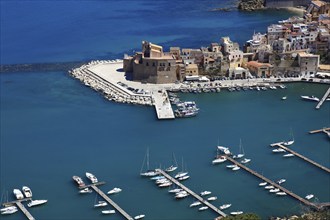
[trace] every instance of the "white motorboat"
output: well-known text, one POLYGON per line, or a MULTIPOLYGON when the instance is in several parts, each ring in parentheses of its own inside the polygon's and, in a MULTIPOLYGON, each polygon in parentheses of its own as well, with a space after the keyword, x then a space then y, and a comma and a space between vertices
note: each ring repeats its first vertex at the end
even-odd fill
POLYGON ((281 148, 276 148, 278 149, 274 149, 271 151, 275 153, 282 152, 287 152, 285 150, 281 148))
POLYGON ((48 200, 32 200, 26 205, 29 207, 31 207, 44 204, 47 203, 48 200))
POLYGON ((182 191, 184 192, 181 192, 177 194, 176 194, 175 198, 178 199, 184 198, 188 196, 189 196, 189 192, 188 194, 186 191, 182 191))
POLYGON ((22 193, 19 189, 14 189, 13 192, 15 196, 18 200, 25 198, 24 197, 22 193))
POLYGON ((92 193, 92 190, 88 188, 85 188, 81 190, 78 192, 82 194, 87 193, 92 193))
POLYGON ((236 171, 240 169, 240 167, 239 166, 235 166, 235 167, 231 169, 234 171, 236 171))
POLYGON ((274 193, 276 193, 280 191, 280 189, 276 188, 274 189, 270 189, 269 192, 274 193))
POLYGON ((176 180, 177 179, 185 176, 189 173, 187 172, 179 172, 179 173, 175 175, 176 180))
POLYGON ((183 189, 179 188, 175 188, 177 189, 172 189, 167 192, 171 193, 177 193, 183 191, 183 189))
POLYGON ((98 180, 92 173, 86 172, 86 177, 91 180, 92 183, 97 183, 98 181, 98 180))
POLYGON ((81 178, 81 177, 78 176, 74 176, 72 177, 74 181, 78 184, 79 187, 81 187, 85 186, 85 184, 81 178))
POLYGON ((217 149, 221 151, 227 155, 230 155, 231 153, 229 149, 229 148, 221 146, 217 146, 217 149))
POLYGON ((218 197, 215 196, 207 198, 208 201, 213 201, 217 199, 217 198, 218 197))
POLYGON ((177 179, 180 181, 186 180, 191 177, 188 175, 186 175, 177 179))
POLYGON ((230 212, 230 214, 236 216, 234 215, 239 215, 243 214, 243 211, 238 211, 234 212, 230 212))
POLYGON ((302 99, 306 100, 315 101, 319 102, 320 101, 319 98, 318 98, 314 96, 301 96, 302 99))
POLYGON ((114 188, 111 190, 106 193, 108 194, 113 194, 121 192, 123 190, 120 188, 115 188, 117 187, 114 188))
POLYGON ((231 169, 237 166, 233 164, 229 165, 226 165, 227 168, 231 169))
POLYGON ((15 206, 11 206, 9 207, 8 207, 1 209, 1 214, 6 215, 12 214, 18 211, 17 207, 15 206))
POLYGON ((165 177, 163 176, 158 175, 160 176, 156 176, 149 178, 152 180, 156 180, 165 179, 165 177))
POLYGON ((114 210, 104 210, 103 209, 102 214, 113 214, 117 212, 114 210))
POLYGON ((282 100, 286 100, 287 98, 287 96, 283 96, 282 99, 282 100))
POLYGON ((30 188, 26 186, 23 186, 22 188, 22 192, 23 192, 26 198, 31 198, 32 196, 32 192, 30 188))
POLYGON ((243 164, 249 163, 251 160, 251 159, 244 158, 241 162, 243 164))
POLYGON ((288 154, 283 155, 283 157, 294 157, 295 155, 290 153, 288 154))
POLYGON ((211 194, 211 192, 209 191, 204 191, 199 194, 202 196, 203 196, 211 194))
POLYGON ((143 214, 139 215, 138 215, 133 218, 136 220, 141 219, 145 217, 145 215, 143 214))
POLYGON ((169 180, 165 178, 166 179, 160 179, 155 181, 155 183, 159 185, 160 184, 166 183, 171 181, 169 181, 169 180))
POLYGON ((94 203, 94 207, 103 207, 108 205, 109 204, 105 201, 98 201, 95 205, 94 203))
POLYGON ((208 209, 208 206, 204 206, 202 207, 201 207, 197 210, 202 211, 203 211, 208 209))
POLYGON ((232 204, 224 204, 219 207, 221 211, 222 210, 227 209, 227 208, 231 207, 232 204))
POLYGON ((222 156, 221 156, 218 158, 213 160, 212 163, 212 164, 216 164, 225 162, 227 160, 226 157, 222 156))
POLYGON ((172 185, 172 182, 167 182, 163 183, 159 185, 157 186, 161 188, 163 187, 167 187, 172 185))
POLYGON ((277 192, 276 195, 283 196, 288 195, 284 192, 277 192))
POLYGON ((193 202, 191 205, 190 203, 190 207, 193 207, 198 206, 202 204, 200 201, 197 201, 193 202))
POLYGON ((265 186, 265 189, 273 189, 275 187, 271 185, 267 185, 269 186, 265 186))
POLYGON ((309 194, 304 197, 308 200, 309 200, 313 198, 315 196, 313 194, 309 194))
POLYGON ((286 182, 286 179, 281 179, 277 181, 278 184, 282 184, 282 183, 286 182))
POLYGON ((265 186, 269 183, 265 182, 261 182, 260 184, 259 182, 259 186, 265 186))

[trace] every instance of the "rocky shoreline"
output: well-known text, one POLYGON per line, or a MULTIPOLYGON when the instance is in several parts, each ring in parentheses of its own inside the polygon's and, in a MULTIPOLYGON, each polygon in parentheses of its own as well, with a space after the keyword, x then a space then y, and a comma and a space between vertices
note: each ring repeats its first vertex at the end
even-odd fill
POLYGON ((263 9, 265 8, 265 0, 240 0, 238 4, 238 9, 244 11, 251 11, 263 9))

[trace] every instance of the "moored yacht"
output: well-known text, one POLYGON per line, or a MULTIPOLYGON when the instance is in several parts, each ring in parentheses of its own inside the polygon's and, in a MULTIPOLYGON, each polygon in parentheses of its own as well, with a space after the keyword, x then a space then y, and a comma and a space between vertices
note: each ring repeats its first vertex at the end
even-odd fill
POLYGON ((114 188, 111 190, 106 193, 108 194, 113 194, 118 193, 122 191, 122 189, 120 188, 114 187, 116 188, 114 188))
POLYGON ((14 189, 13 192, 15 196, 18 200, 25 198, 24 197, 22 193, 19 189, 14 189))
POLYGON ((202 204, 200 201, 197 201, 193 202, 191 205, 190 203, 190 207, 193 207, 198 206, 202 204))
POLYGON ((138 215, 133 218, 136 220, 141 219, 145 217, 145 215, 143 214, 139 215, 138 215))
POLYGON ((227 208, 231 207, 232 204, 224 204, 219 207, 221 211, 222 210, 227 209, 227 208))
POLYGON ((243 164, 249 163, 251 160, 251 159, 244 158, 241 162, 243 164))
POLYGON ((237 166, 233 164, 229 165, 226 165, 227 168, 231 169, 237 166))
POLYGON ((282 184, 282 183, 286 182, 286 179, 279 179, 281 180, 277 181, 278 184, 282 184))
POLYGON ((86 177, 91 180, 92 183, 97 183, 98 181, 98 180, 92 173, 86 172, 86 177))
POLYGON ((319 102, 320 101, 319 98, 318 98, 314 96, 301 96, 302 99, 306 100, 315 101, 319 102))
POLYGON ((81 187, 85 186, 85 184, 81 178, 81 177, 78 176, 74 176, 72 177, 74 181, 78 184, 79 187, 81 187))
POLYGON ((216 164, 225 162, 227 159, 225 156, 221 156, 217 158, 212 161, 212 164, 216 164))
POLYGON ((283 157, 294 157, 295 155, 291 153, 283 155, 283 157))
POLYGON ((172 189, 167 192, 171 193, 177 193, 183 191, 183 189, 179 188, 175 188, 177 189, 172 189))
POLYGON ((274 189, 270 189, 269 192, 274 193, 276 193, 280 191, 280 189, 276 188, 274 189))
POLYGON ((267 185, 269 186, 265 186, 265 189, 273 189, 275 187, 271 185, 267 185))
POLYGON ((204 206, 202 207, 201 207, 197 210, 202 211, 203 211, 208 209, 208 206, 204 206))
POLYGON ((82 194, 88 193, 92 193, 92 190, 88 188, 85 188, 81 190, 78 192, 82 194))
POLYGON ((231 169, 234 171, 236 171, 240 169, 240 167, 236 165, 234 168, 231 169))
POLYGON ((108 205, 109 204, 105 201, 98 201, 98 203, 94 204, 94 207, 103 207, 108 205))
POLYGON ((265 182, 261 182, 260 184, 259 182, 259 186, 265 186, 269 183, 265 182))
POLYGON ((115 210, 104 210, 103 209, 102 214, 114 214, 115 212, 115 210))
POLYGON ((276 195, 283 196, 288 195, 284 192, 277 192, 276 195))
POLYGON ((172 165, 164 170, 167 172, 171 172, 174 171, 179 167, 175 166, 172 165))
POLYGON ((8 206, 10 207, 2 208, 1 210, 1 214, 6 215, 12 214, 18 211, 18 208, 15 206, 8 206))
POLYGON ((209 191, 204 191, 199 194, 202 196, 203 196, 211 194, 211 192, 209 191))
POLYGON ((315 196, 313 194, 309 194, 304 197, 308 200, 309 200, 313 198, 315 196))
POLYGON ((22 190, 26 198, 31 198, 32 196, 32 192, 30 188, 26 186, 24 186, 23 185, 22 190))
POLYGON ((221 146, 217 146, 217 149, 221 151, 227 155, 230 155, 231 153, 229 149, 229 148, 221 146))
POLYGON ((184 175, 186 176, 179 177, 178 180, 181 181, 186 180, 191 177, 188 175, 184 175))
POLYGON ((180 172, 178 173, 173 177, 177 179, 185 176, 189 173, 187 172, 180 172))
POLYGON ((47 203, 47 200, 32 200, 27 204, 29 208, 30 207, 31 207, 44 204, 45 203, 47 203))
POLYGON ((238 211, 234 212, 230 212, 230 214, 236 216, 234 215, 239 215, 243 214, 243 211, 238 211))
POLYGON ((272 152, 276 153, 283 152, 287 152, 285 150, 281 148, 276 148, 278 149, 273 149, 272 152))
POLYGON ((215 196, 207 198, 208 201, 213 201, 217 199, 217 198, 218 197, 215 196))

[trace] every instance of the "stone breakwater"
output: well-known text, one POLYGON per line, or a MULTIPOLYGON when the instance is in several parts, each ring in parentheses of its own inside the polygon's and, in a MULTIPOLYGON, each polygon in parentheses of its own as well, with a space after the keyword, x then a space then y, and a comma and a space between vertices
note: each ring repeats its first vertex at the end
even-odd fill
POLYGON ((142 94, 137 94, 132 92, 126 88, 121 85, 109 82, 96 74, 89 69, 98 65, 109 64, 121 62, 121 60, 101 60, 103 61, 95 60, 97 61, 92 61, 77 68, 70 70, 69 73, 75 78, 81 81, 85 85, 93 89, 98 92, 102 93, 107 100, 123 103, 146 105, 150 106, 153 105, 153 101, 151 95, 146 93, 142 94))

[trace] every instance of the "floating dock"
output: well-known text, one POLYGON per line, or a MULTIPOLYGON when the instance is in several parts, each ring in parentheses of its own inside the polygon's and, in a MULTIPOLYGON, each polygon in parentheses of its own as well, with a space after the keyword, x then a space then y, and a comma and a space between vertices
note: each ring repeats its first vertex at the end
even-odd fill
POLYGON ((219 209, 210 203, 202 197, 197 194, 182 184, 174 178, 162 170, 160 169, 155 169, 157 170, 155 171, 160 173, 169 180, 173 183, 187 192, 192 196, 194 197, 206 206, 213 210, 215 212, 223 217, 226 217, 227 215, 219 209))
POLYGON ((322 98, 319 102, 316 107, 316 109, 320 109, 321 106, 324 102, 329 96, 330 92, 330 86, 322 98))
POLYGON ((324 128, 316 130, 309 131, 310 135, 311 134, 327 131, 330 131, 330 130, 329 126, 328 128, 324 128))
POLYGON ((306 205, 312 207, 317 210, 323 209, 324 205, 322 206, 318 204, 313 203, 299 196, 285 188, 271 180, 256 172, 240 163, 229 156, 225 155, 226 158, 234 164, 235 164, 243 169, 257 177, 270 184, 284 192, 294 198, 306 205))
POLYGON ((2 205, 5 206, 13 205, 15 204, 23 213, 27 218, 27 219, 31 220, 35 220, 35 219, 31 214, 25 207, 22 203, 22 202, 27 201, 32 199, 30 198, 27 198, 19 200, 3 203, 2 205))
POLYGON ((291 149, 284 146, 280 143, 275 143, 270 145, 273 147, 279 147, 283 149, 288 152, 289 152, 302 159, 323 170, 329 173, 330 173, 330 169, 322 165, 321 165, 310 159, 292 150, 291 149))

